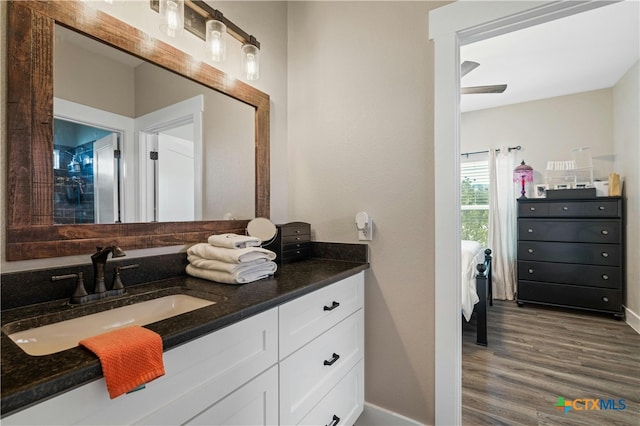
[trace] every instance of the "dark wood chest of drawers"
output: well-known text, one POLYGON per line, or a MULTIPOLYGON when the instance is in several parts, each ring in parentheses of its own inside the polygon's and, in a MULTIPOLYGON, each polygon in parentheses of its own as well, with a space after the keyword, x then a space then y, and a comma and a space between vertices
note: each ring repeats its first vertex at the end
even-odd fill
POLYGON ((624 272, 624 247, 623 206, 621 197, 601 197, 589 199, 518 199, 518 245, 517 249, 518 279, 517 304, 535 303, 612 313, 618 318, 623 318, 624 272))
POLYGON ((311 239, 310 224, 302 222, 292 222, 286 224, 276 225, 277 230, 277 234, 273 241, 264 247, 276 253, 276 262, 281 263, 288 263, 306 259, 310 256, 311 248, 311 239))

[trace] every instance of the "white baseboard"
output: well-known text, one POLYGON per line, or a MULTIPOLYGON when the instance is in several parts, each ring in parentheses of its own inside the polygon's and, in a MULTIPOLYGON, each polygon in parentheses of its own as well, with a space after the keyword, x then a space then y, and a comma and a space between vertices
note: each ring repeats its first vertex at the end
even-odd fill
POLYGON ((365 402, 363 412, 359 418, 355 421, 355 426, 391 426, 389 425, 398 426, 424 426, 424 424, 416 421, 407 417, 375 405, 365 402))
POLYGON ((625 319, 627 324, 632 328, 639 334, 640 334, 640 315, 632 311, 628 308, 625 305, 625 319))

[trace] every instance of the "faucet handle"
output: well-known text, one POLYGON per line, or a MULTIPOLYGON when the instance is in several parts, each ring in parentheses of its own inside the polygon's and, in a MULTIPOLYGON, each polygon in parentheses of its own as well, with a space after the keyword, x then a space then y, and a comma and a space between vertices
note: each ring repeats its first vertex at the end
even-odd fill
POLYGON ((115 266, 114 269, 114 276, 113 281, 112 290, 120 290, 124 289, 123 283, 122 283, 120 275, 120 271, 125 270, 138 268, 140 264, 129 264, 131 265, 119 266, 115 266))
POLYGON ((73 278, 77 278, 75 291, 71 297, 70 302, 73 303, 82 303, 84 299, 82 299, 89 295, 86 291, 84 284, 84 274, 85 273, 81 272, 62 275, 57 275, 51 276, 51 281, 57 281, 69 279, 73 278))

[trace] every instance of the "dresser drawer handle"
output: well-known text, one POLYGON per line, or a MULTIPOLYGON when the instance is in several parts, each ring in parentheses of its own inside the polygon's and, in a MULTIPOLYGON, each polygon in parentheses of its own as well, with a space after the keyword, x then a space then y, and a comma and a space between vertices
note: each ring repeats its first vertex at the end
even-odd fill
POLYGON ((605 296, 606 297, 602 297, 602 299, 604 302, 608 302, 609 300, 609 298, 605 296))
POLYGON ((531 268, 529 268, 528 271, 529 274, 533 274, 534 272, 535 271, 531 268))
POLYGON ((528 233, 533 233, 533 229, 530 228, 528 229, 527 230, 528 233))
POLYGON ((301 237, 296 237, 295 239, 296 241, 300 241, 301 239, 301 237))
POLYGON ((324 365, 327 366, 332 366, 340 357, 338 354, 334 353, 333 352, 332 357, 330 360, 324 360, 324 365))
POLYGON ((340 303, 336 301, 333 301, 331 306, 324 306, 323 310, 326 311, 331 311, 341 305, 340 304, 340 303))
POLYGON ((569 209, 569 207, 565 206, 563 206, 562 209, 564 211, 568 211, 569 209))
POLYGON ((535 251, 531 248, 529 248, 528 251, 528 253, 532 253, 535 251))
POLYGON ((299 230, 295 230, 295 233, 299 234, 302 232, 299 230))
POLYGON ((610 277, 606 274, 602 274, 602 279, 604 280, 608 280, 609 278, 610 277))
POLYGON ((609 231, 607 230, 602 230, 601 233, 603 235, 608 235, 609 233, 609 231))
POLYGON ((534 211, 537 209, 534 207, 530 207, 530 211, 534 211))
POLYGON ((609 257, 609 254, 606 252, 602 252, 601 255, 602 257, 607 258, 609 257))
POLYGON ((327 425, 324 426, 337 426, 340 420, 341 420, 338 416, 334 414, 331 422, 327 425))
POLYGON ((605 208, 604 206, 599 206, 598 209, 602 211, 606 209, 605 208))

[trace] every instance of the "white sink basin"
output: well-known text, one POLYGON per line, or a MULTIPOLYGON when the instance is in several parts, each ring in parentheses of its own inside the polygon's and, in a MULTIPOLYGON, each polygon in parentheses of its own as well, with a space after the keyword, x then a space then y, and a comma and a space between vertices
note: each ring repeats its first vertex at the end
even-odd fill
POLYGON ((182 294, 176 294, 134 304, 47 325, 13 333, 8 336, 29 355, 40 356, 54 353, 78 346, 78 342, 85 338, 128 326, 135 325, 142 326, 217 303, 216 302, 182 294))

